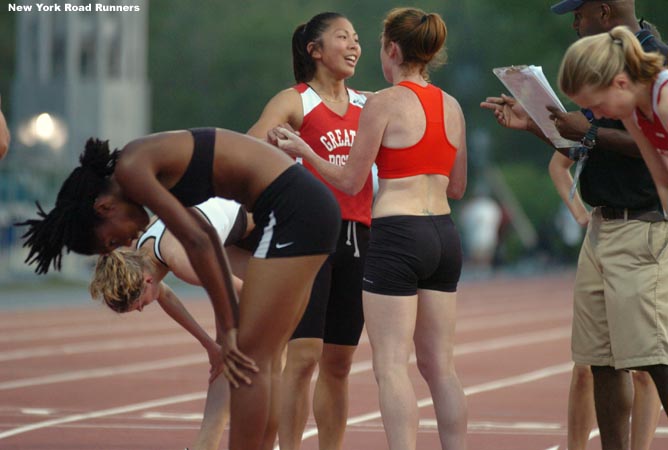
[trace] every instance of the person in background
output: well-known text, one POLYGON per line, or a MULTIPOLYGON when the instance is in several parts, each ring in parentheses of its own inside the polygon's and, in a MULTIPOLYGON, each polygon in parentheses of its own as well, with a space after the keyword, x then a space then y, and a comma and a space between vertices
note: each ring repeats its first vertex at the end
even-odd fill
POLYGON ((275 130, 279 147, 313 165, 326 181, 348 194, 358 193, 366 183, 371 166, 375 160, 378 166, 379 188, 372 210, 371 236, 363 278, 363 302, 365 319, 372 349, 374 373, 379 387, 380 409, 390 450, 414 450, 417 444, 418 414, 417 398, 408 374, 410 356, 415 348, 418 369, 429 386, 435 408, 441 447, 453 450, 466 448, 467 416, 466 399, 456 373, 453 359, 457 285, 461 270, 462 257, 460 239, 451 217, 448 198, 461 199, 466 188, 466 153, 465 122, 460 106, 454 98, 428 82, 428 66, 438 61, 446 39, 446 27, 440 15, 413 8, 395 8, 384 19, 380 57, 384 76, 392 86, 378 92, 368 100, 360 116, 359 129, 345 167, 333 164, 323 159, 296 134, 283 126, 275 130))
POLYGON ((1 95, 0 98, 0 160, 6 156, 9 146, 11 138, 9 130, 4 116, 1 109, 1 95))
POLYGON ((467 201, 461 211, 460 222, 463 231, 464 253, 468 258, 468 262, 477 276, 487 276, 491 274, 493 261, 497 247, 502 216, 502 209, 498 202, 489 195, 489 188, 480 183, 474 191, 473 197, 467 201))
MULTIPOLYGON (((616 371, 604 360, 592 365, 582 358, 582 346, 591 340, 584 319, 589 308, 593 317, 601 317, 604 323, 607 302, 626 301, 633 303, 650 295, 657 289, 666 288, 668 281, 656 280, 655 285, 645 283, 638 277, 640 272, 653 273, 668 265, 666 258, 656 259, 648 254, 647 243, 642 237, 650 230, 659 234, 665 225, 657 221, 661 218, 659 197, 637 147, 621 122, 608 119, 595 119, 589 110, 566 112, 552 111, 556 128, 564 138, 580 142, 588 133, 595 138, 579 180, 581 199, 577 194, 571 201, 569 193, 573 180, 569 170, 575 162, 570 156, 568 149, 556 149, 549 164, 549 171, 558 192, 578 223, 587 228, 579 256, 574 297, 574 315, 572 341, 574 365, 569 396, 568 417, 568 449, 585 450, 596 415, 604 449, 629 448, 629 413, 633 410, 631 449, 648 450, 660 415, 660 401, 647 373, 616 371), (613 256, 611 244, 617 245, 624 261, 613 256), (594 208, 590 213, 584 206, 583 200, 594 208), (603 252, 602 242, 609 248, 603 252)), ((666 48, 651 32, 649 24, 636 18, 634 0, 599 1, 595 0, 564 0, 552 6, 552 11, 558 14, 573 13, 573 27, 579 37, 586 36, 610 30, 619 24, 631 27, 644 48, 657 50, 666 48)), ((548 143, 547 139, 514 98, 503 96, 487 98, 480 106, 494 112, 498 123, 508 128, 529 131, 548 143)))

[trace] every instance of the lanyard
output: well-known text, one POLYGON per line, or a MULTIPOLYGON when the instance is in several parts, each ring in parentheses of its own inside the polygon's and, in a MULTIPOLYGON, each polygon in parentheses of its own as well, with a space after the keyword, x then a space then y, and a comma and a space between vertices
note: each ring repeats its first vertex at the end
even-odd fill
POLYGON ((569 158, 575 161, 577 161, 573 178, 573 182, 569 194, 569 200, 572 201, 576 192, 578 181, 587 160, 589 156, 589 152, 595 147, 598 126, 592 123, 587 132, 581 141, 580 146, 569 148, 569 158))

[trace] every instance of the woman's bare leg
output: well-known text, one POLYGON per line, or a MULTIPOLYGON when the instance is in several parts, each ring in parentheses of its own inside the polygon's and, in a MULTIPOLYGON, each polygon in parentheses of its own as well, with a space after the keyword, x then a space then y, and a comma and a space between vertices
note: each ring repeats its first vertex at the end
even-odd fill
POLYGON ((347 423, 349 399, 348 394, 348 378, 356 346, 325 344, 320 360, 318 376, 315 387, 313 405, 314 414, 318 430, 319 450, 341 450, 343 443, 343 438, 347 423))
POLYGON ((270 414, 268 423, 260 450, 273 450, 276 443, 276 437, 279 424, 281 401, 281 394, 280 385, 281 381, 282 361, 283 352, 279 351, 272 361, 272 374, 270 414))
POLYGON ((452 293, 429 290, 418 290, 418 307, 414 338, 418 369, 429 386, 436 415, 441 447, 450 450, 465 450, 467 446, 466 438, 467 432, 467 402, 461 385, 456 374, 454 360, 454 340, 456 317, 456 293, 452 293))
POLYGON ((203 420, 195 443, 191 450, 217 450, 219 446, 224 430, 229 418, 229 408, 230 390, 228 381, 224 376, 220 375, 210 384, 208 388, 203 420))
POLYGON ((568 406, 568 419, 567 444, 569 450, 585 450, 588 442, 590 433, 596 422, 596 415, 594 405, 594 398, 593 377, 590 367, 586 365, 575 364, 573 368, 569 393, 568 406))
POLYGON ((240 318, 238 338, 239 349, 256 361, 259 372, 251 376, 252 382, 251 386, 244 385, 232 390, 230 437, 230 450, 256 450, 261 448, 269 422, 272 393, 272 361, 283 348, 304 312, 315 276, 327 255, 315 255, 300 257, 265 259, 252 258, 248 264, 244 288, 240 302, 240 318))
POLYGON ((634 371, 632 375, 634 387, 634 396, 631 420, 631 450, 649 450, 660 418, 661 410, 661 402, 655 384, 648 372, 641 371, 634 371))
POLYGON ((281 418, 279 424, 279 441, 281 450, 296 450, 300 448, 302 437, 310 411, 310 390, 311 380, 319 361, 323 347, 323 339, 309 338, 292 339, 288 344, 287 361, 281 380, 282 401, 281 408, 281 418))
POLYGON ((373 368, 379 391, 380 410, 390 450, 415 450, 416 445, 418 422, 417 402, 414 390, 408 374, 409 357, 413 349, 413 339, 417 310, 417 296, 388 296, 364 292, 363 297, 364 315, 372 350, 373 368))

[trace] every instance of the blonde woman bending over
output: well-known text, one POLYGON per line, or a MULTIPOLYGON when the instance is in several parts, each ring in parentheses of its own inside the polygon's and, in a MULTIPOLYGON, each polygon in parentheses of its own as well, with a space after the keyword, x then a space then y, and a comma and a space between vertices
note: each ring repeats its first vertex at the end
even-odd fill
MULTIPOLYGON (((163 280, 170 271, 180 279, 194 285, 201 285, 189 261, 182 245, 165 226, 163 222, 155 218, 132 248, 122 248, 99 257, 90 286, 90 291, 93 298, 102 300, 109 308, 118 313, 139 311, 156 300, 164 311, 195 338, 206 349, 211 366, 218 364, 222 354, 219 343, 206 332, 189 313, 176 295, 163 280)), ((236 246, 253 228, 252 218, 240 204, 216 197, 194 207, 215 229, 226 250, 234 276, 235 288, 240 292, 241 282, 250 253, 236 246)), ((229 385, 226 377, 216 377, 209 385, 203 419, 200 430, 192 450, 218 450, 225 426, 229 418, 229 385)))

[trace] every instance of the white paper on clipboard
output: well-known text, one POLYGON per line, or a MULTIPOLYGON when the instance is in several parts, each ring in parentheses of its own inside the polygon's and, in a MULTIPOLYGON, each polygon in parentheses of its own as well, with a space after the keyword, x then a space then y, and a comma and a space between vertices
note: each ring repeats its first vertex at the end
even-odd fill
POLYGON ((549 117, 550 113, 545 106, 554 106, 565 113, 565 109, 544 75, 541 66, 523 65, 497 68, 493 68, 493 72, 521 105, 531 118, 556 148, 567 148, 579 145, 578 142, 563 138, 558 132, 553 122, 549 117))

